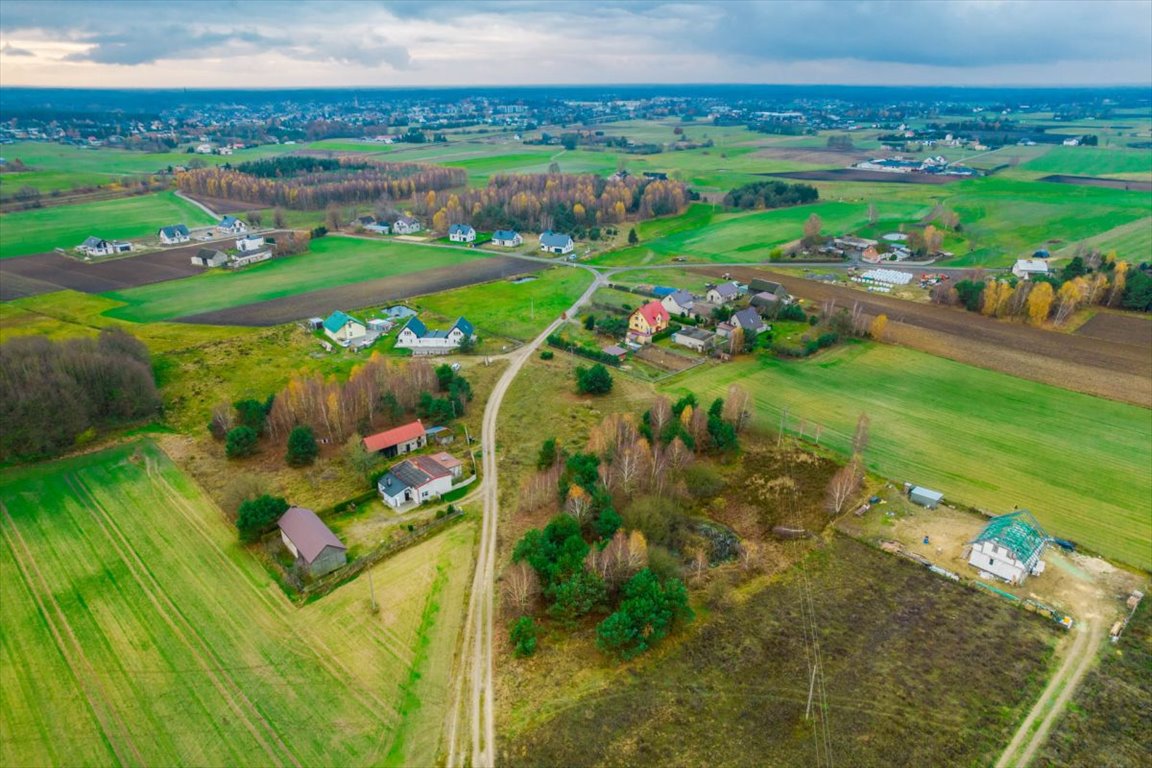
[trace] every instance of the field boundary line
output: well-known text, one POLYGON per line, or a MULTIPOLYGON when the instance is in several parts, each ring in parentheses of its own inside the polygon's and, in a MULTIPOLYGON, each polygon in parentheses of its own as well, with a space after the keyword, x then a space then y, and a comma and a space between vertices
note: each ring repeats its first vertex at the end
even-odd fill
MULTIPOLYGON (((316 660, 324 670, 336 680, 351 684, 359 678, 340 660, 328 644, 311 631, 302 631, 299 625, 289 620, 284 611, 291 603, 279 604, 262 589, 255 585, 241 567, 230 558, 213 538, 205 527, 204 521, 192 511, 189 503, 164 477, 153 458, 145 456, 146 472, 157 488, 210 546, 213 552, 246 583, 252 587, 252 591, 282 626, 298 641, 298 647, 309 649, 308 657, 316 660)), ((396 719, 401 716, 392 703, 379 697, 369 689, 349 685, 347 689, 358 701, 366 706, 370 703, 378 707, 374 712, 388 711, 396 719)), ((190 481, 199 486, 194 479, 189 477, 190 481)), ((397 659, 402 663, 407 664, 402 658, 397 659)))
POLYGON ((178 641, 190 651, 197 664, 236 714, 241 719, 270 759, 277 759, 276 754, 254 723, 238 702, 238 698, 243 701, 288 757, 292 765, 303 768, 276 730, 230 675, 224 673, 224 667, 209 644, 204 640, 167 594, 103 506, 83 481, 75 476, 68 476, 66 482, 84 506, 89 511, 162 619, 173 631, 178 641), (195 646, 190 638, 197 640, 195 646))
POLYGON ((121 735, 139 765, 147 765, 119 714, 108 699, 91 664, 42 574, 35 562, 35 558, 19 531, 6 506, 0 501, 0 511, 8 525, 0 527, 0 533, 13 558, 25 586, 37 605, 78 688, 84 695, 101 729, 103 737, 121 765, 130 764, 112 737, 104 707, 111 710, 120 727, 121 735), (86 670, 87 685, 77 673, 76 664, 66 650, 60 630, 47 609, 40 594, 33 585, 28 570, 33 571, 42 588, 47 592, 54 612, 66 631, 74 652, 86 670), (28 560, 27 566, 21 559, 12 540, 18 541, 28 560), (94 687, 101 706, 98 706, 89 687, 94 687))

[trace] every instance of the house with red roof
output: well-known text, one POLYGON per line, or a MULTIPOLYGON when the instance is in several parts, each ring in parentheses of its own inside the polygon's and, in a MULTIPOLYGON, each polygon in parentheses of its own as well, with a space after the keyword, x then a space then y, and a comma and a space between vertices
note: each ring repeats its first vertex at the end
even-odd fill
POLYGON ((417 420, 411 423, 397 427, 372 435, 364 437, 362 443, 365 450, 371 453, 378 452, 389 458, 414 451, 425 446, 427 439, 427 433, 421 421, 417 420))
POLYGON ((629 319, 629 329, 627 333, 627 340, 632 343, 647 344, 651 342, 652 336, 668 328, 670 317, 667 308, 659 301, 650 301, 632 313, 629 319))

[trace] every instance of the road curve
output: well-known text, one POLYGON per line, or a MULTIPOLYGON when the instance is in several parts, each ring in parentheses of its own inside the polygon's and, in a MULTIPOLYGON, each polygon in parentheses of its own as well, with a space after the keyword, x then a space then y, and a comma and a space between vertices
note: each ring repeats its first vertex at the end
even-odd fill
MULTIPOLYGON (((463 635, 462 651, 448 727, 448 768, 466 764, 478 768, 495 765, 495 716, 493 674, 493 632, 495 605, 494 587, 497 529, 499 515, 498 464, 496 453, 496 435, 500 405, 505 395, 521 369, 535 351, 564 321, 558 317, 532 341, 509 355, 510 364, 498 381, 485 407, 481 433, 483 477, 479 492, 483 501, 480 541, 463 635), (462 727, 464 722, 468 723, 467 733, 462 727)), ((570 265, 586 269, 594 275, 594 280, 566 313, 570 318, 606 281, 599 271, 584 265, 570 265)))

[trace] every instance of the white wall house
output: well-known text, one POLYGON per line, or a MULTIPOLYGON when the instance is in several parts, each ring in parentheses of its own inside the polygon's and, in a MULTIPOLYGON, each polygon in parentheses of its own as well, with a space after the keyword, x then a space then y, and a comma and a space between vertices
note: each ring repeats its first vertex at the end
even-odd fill
POLYGON ((1030 575, 1042 572, 1045 564, 1040 559, 1049 538, 1032 515, 1024 509, 992 518, 977 538, 972 541, 968 560, 969 564, 986 574, 1013 584, 1021 584, 1030 575))
POLYGON ((255 235, 248 235, 236 240, 236 248, 241 252, 253 252, 259 250, 265 245, 265 241, 264 237, 255 235))
POLYGON ((417 233, 422 230, 422 226, 419 221, 411 217, 405 216, 398 219, 392 226, 392 230, 395 234, 402 235, 408 235, 417 233))
POLYGON ((342 346, 346 346, 365 337, 367 331, 364 323, 353 317, 341 311, 335 311, 323 322, 324 333, 342 346))
POLYGON ((446 456, 451 459, 447 454, 439 454, 435 456, 419 456, 401 461, 382 476, 378 482, 378 491, 384 503, 397 510, 408 505, 419 504, 438 498, 452 489, 454 474, 453 469, 438 460, 436 456, 446 456))
POLYGON ((737 299, 741 293, 741 289, 738 283, 732 282, 719 284, 709 289, 705 297, 707 302, 714 304, 721 305, 729 303, 737 299))
POLYGON ((454 224, 449 229, 449 239, 453 242, 470 243, 476 241, 476 232, 474 228, 466 224, 454 224))
POLYGON ((418 317, 412 317, 398 333, 395 347, 412 349, 414 355, 431 355, 446 354, 460 347, 464 341, 475 337, 473 326, 461 316, 448 331, 430 330, 418 317))
POLYGON ((493 233, 492 242, 494 245, 502 247, 517 247, 523 244, 523 237, 517 232, 510 230, 498 230, 493 233))
POLYGON ((158 232, 159 239, 162 244, 169 245, 189 242, 190 238, 190 233, 187 227, 183 224, 162 227, 158 232))
POLYGON ((566 234, 557 233, 550 231, 546 231, 540 235, 540 250, 559 255, 564 255, 570 253, 574 250, 574 243, 571 237, 566 234))
POLYGON ((247 232, 248 228, 246 223, 232 216, 225 216, 219 223, 216 228, 218 233, 224 235, 239 235, 247 232))
POLYGON ((1018 278, 1023 279, 1028 279, 1034 275, 1047 276, 1049 273, 1048 263, 1044 260, 1040 259, 1018 259, 1012 269, 1013 274, 1018 278))

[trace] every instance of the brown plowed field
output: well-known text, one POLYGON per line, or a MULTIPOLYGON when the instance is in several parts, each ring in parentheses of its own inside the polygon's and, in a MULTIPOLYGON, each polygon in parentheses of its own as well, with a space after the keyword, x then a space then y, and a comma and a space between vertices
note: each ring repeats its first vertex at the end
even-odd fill
POLYGON ((756 276, 778 281, 795 296, 821 303, 834 299, 839 306, 850 308, 858 303, 867 316, 888 315, 887 340, 957 361, 1064 388, 1152 408, 1152 346, 1141 344, 1135 336, 1128 343, 1112 340, 1109 344, 1085 334, 1065 334, 986 317, 959 309, 906 301, 756 268, 725 267, 694 270, 718 278, 726 271, 744 283, 756 276))
POLYGON ((221 248, 234 245, 230 238, 204 243, 196 243, 149 253, 89 263, 53 252, 0 260, 0 302, 67 289, 90 293, 100 293, 182 278, 202 273, 204 268, 191 265, 191 257, 201 248, 221 248))
POLYGON ((234 214, 257 210, 261 210, 270 206, 254 203, 184 193, 186 197, 202 204, 220 214, 234 214))
POLYGON ((217 325, 265 327, 291 322, 314 316, 326 316, 336 309, 350 310, 416 296, 430 294, 483 282, 549 269, 549 264, 509 258, 493 257, 452 266, 428 270, 403 276, 385 278, 311 292, 210 312, 178 318, 177 322, 217 325))
POLYGON ((1152 182, 1134 180, 1116 179, 1101 177, 1078 176, 1072 175, 1058 175, 1043 176, 1040 181, 1125 190, 1140 191, 1152 191, 1152 182))
POLYGON ((1102 340, 1107 342, 1132 345, 1145 350, 1152 350, 1152 318, 1101 312, 1090 319, 1076 330, 1075 334, 1102 340))

